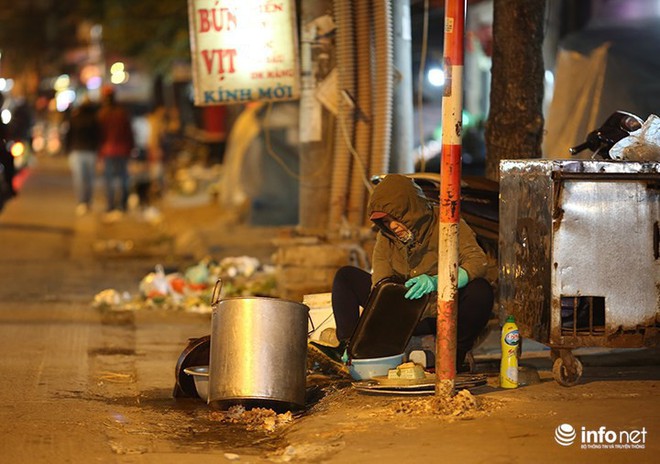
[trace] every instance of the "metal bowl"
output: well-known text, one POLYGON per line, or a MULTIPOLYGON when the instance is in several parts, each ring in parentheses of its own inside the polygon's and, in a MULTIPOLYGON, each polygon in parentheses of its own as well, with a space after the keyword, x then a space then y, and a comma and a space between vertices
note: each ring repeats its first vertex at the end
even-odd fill
POLYGON ((185 373, 193 377, 196 390, 199 397, 205 401, 208 401, 209 381, 209 366, 195 366, 183 369, 185 373))

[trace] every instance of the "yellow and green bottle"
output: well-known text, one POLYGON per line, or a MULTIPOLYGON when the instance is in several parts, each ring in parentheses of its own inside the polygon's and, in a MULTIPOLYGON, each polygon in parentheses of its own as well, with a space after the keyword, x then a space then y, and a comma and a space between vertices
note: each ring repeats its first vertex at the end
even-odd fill
POLYGON ((500 370, 500 384, 501 388, 518 388, 518 368, 517 351, 520 339, 518 327, 513 316, 508 316, 502 329, 501 336, 501 348, 502 354, 500 370))

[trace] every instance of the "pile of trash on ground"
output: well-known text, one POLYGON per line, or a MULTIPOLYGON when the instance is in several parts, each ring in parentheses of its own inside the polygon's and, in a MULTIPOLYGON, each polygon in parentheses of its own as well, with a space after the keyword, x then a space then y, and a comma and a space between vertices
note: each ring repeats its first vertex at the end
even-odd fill
POLYGON ((245 256, 223 258, 218 262, 208 257, 180 272, 176 271, 167 273, 162 265, 156 265, 154 270, 143 277, 139 284, 139 295, 132 295, 127 291, 121 292, 115 289, 106 289, 95 295, 93 304, 95 308, 121 311, 151 309, 181 310, 198 313, 211 313, 213 293, 217 281, 220 295, 215 295, 216 299, 240 296, 276 296, 275 266, 263 264, 256 258, 245 256))

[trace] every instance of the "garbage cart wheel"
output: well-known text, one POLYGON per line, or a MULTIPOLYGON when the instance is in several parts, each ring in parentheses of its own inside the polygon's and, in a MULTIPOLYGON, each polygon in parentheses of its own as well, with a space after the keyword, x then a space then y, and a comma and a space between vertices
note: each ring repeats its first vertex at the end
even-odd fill
POLYGON ((579 359, 573 357, 573 364, 572 368, 569 368, 568 364, 563 361, 562 357, 557 357, 554 362, 552 371, 554 379, 562 386, 569 387, 576 385, 582 376, 583 368, 582 364, 579 359))

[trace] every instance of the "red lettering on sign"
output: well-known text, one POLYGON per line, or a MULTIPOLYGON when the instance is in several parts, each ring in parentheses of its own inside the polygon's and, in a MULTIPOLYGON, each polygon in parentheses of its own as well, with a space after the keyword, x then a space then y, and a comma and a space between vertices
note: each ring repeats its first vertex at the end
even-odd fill
POLYGON ((237 53, 237 49, 217 49, 207 50, 209 49, 201 51, 207 73, 211 74, 214 68, 214 64, 217 57, 217 74, 231 73, 235 73, 234 58, 237 53))
POLYGON ((275 4, 274 2, 268 2, 268 3, 261 5, 259 5, 259 11, 262 13, 272 13, 285 10, 284 9, 284 7, 282 3, 275 4))
POLYGON ((236 28, 237 24, 237 19, 235 13, 228 8, 213 8, 209 9, 198 9, 199 17, 199 32, 204 33, 212 31, 216 32, 226 30, 228 31, 236 28))

